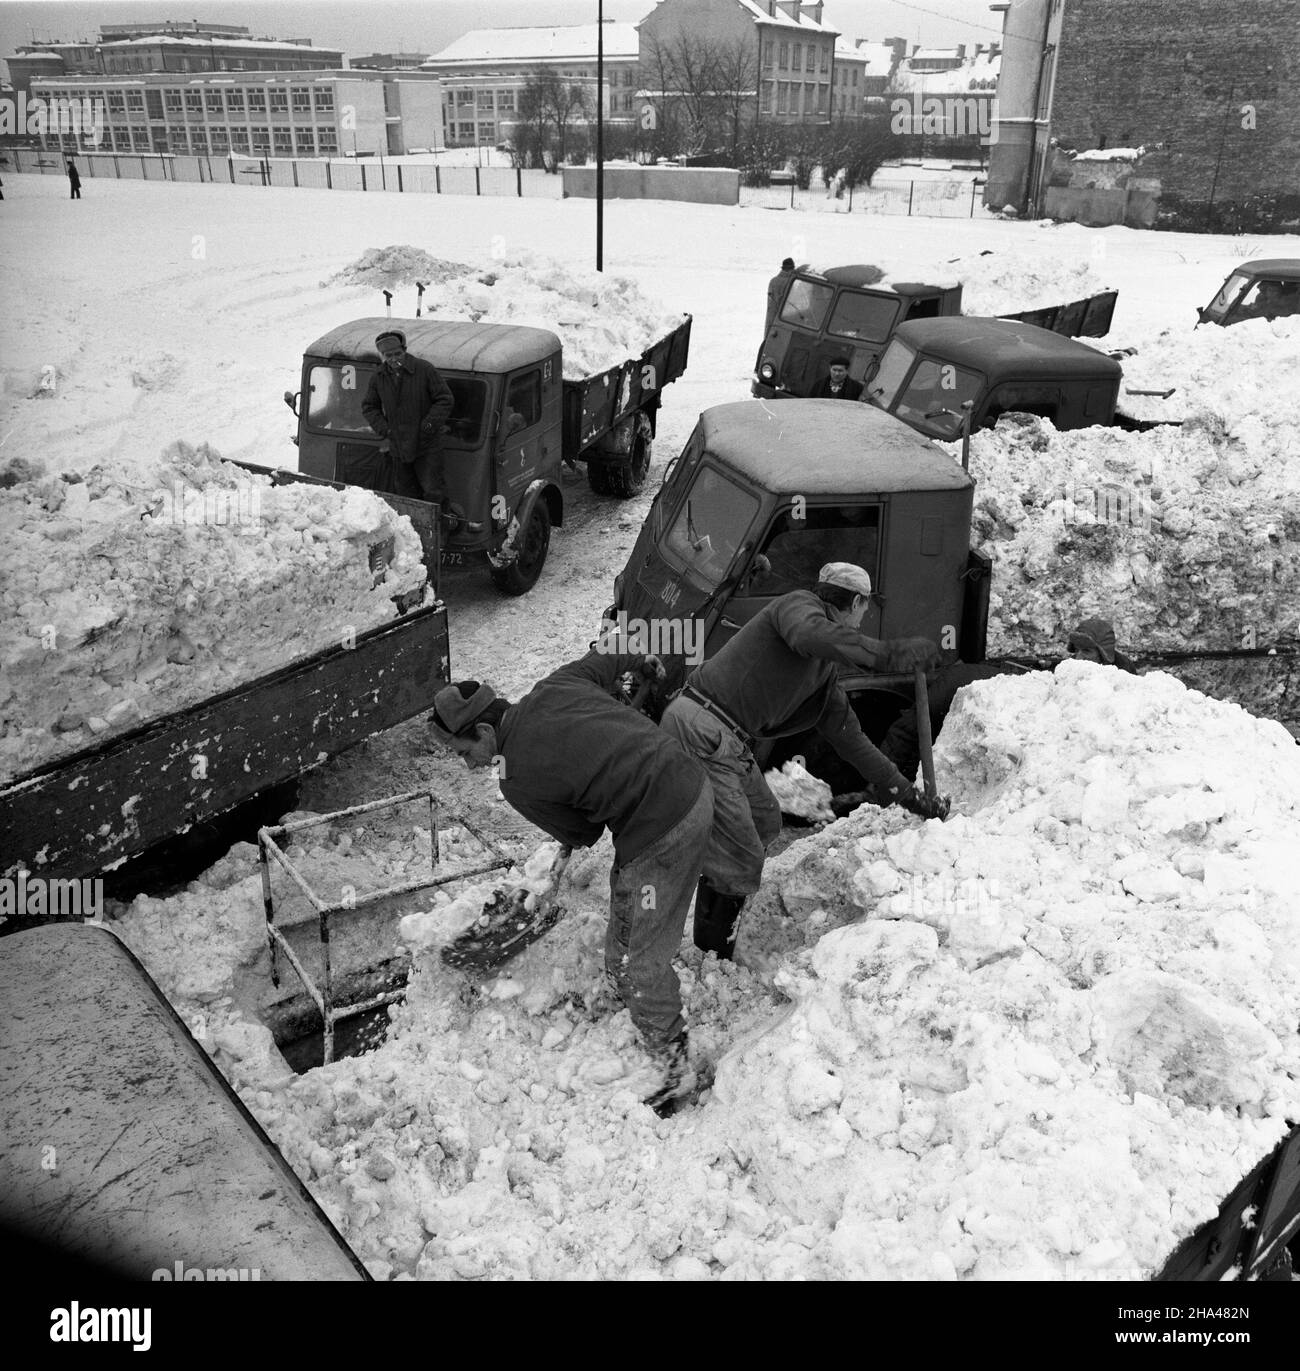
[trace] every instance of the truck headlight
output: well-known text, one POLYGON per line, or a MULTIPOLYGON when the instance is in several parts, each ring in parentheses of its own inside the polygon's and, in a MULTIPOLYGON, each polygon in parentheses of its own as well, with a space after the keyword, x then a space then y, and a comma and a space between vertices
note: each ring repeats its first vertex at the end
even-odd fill
POLYGON ((774 383, 776 378, 776 367, 770 360, 764 359, 759 368, 759 378, 763 383, 770 384, 774 383))

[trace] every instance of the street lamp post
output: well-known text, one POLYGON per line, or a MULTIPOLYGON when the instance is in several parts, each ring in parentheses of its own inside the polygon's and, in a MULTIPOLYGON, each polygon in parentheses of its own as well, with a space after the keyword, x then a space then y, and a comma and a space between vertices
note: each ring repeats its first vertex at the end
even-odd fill
POLYGON ((598 0, 597 127, 596 154, 596 270, 603 273, 603 189, 604 163, 603 130, 604 65, 603 44, 603 0, 598 0))

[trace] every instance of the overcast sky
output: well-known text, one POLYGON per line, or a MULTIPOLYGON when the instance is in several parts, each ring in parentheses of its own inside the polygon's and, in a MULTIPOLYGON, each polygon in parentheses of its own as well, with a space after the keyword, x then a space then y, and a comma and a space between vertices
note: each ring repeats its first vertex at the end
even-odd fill
MULTIPOLYGON (((245 25, 257 36, 310 37, 316 45, 340 48, 349 56, 378 51, 437 51, 471 28, 595 22, 598 0, 320 0, 219 0, 41 0, 0 0, 0 57, 33 37, 71 40, 93 38, 101 24, 138 20, 191 19, 245 25)), ((992 40, 1001 33, 1001 17, 980 0, 827 0, 824 17, 848 36, 876 40, 895 35, 930 47, 992 40)), ((653 0, 604 0, 605 17, 635 23, 653 8, 653 0)))

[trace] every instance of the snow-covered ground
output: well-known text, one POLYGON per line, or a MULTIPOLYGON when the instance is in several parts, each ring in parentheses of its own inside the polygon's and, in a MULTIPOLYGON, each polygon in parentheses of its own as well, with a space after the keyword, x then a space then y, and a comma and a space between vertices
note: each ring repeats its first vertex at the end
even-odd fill
MULTIPOLYGON (((804 839, 773 862, 746 935, 746 965, 720 966, 682 949, 695 1044, 721 1063, 715 1094, 687 1118, 660 1122, 637 1102, 651 1082, 626 1015, 602 998, 600 964, 608 842, 576 860, 567 879, 570 916, 472 1011, 433 957, 417 952, 410 994, 381 1050, 293 1078, 243 994, 264 947, 260 891, 246 846, 179 897, 134 902, 119 927, 376 1274, 430 1276, 1120 1276, 1150 1273, 1265 1152, 1297 1109, 1297 927, 1282 864, 1299 840, 1297 751, 1285 732, 1155 674, 1141 680, 1069 663, 1053 675, 991 681, 962 696, 941 738, 939 774, 959 816, 944 826, 868 809, 804 839)), ((337 280, 366 250, 399 243, 480 268, 524 252, 585 268, 593 254, 592 203, 88 181, 74 204, 60 178, 6 177, 0 461, 151 483, 161 452, 177 440, 272 466, 295 464, 283 391, 296 388, 303 344, 347 318, 381 311, 377 288, 337 280)), ((1300 239, 1236 240, 1008 222, 873 218, 642 202, 606 205, 606 266, 694 321, 690 370, 665 393, 651 481, 639 499, 619 505, 574 484, 540 585, 522 600, 500 600, 480 570, 446 577, 454 676, 489 680, 509 698, 587 647, 661 474, 705 406, 746 397, 768 279, 781 260, 945 264, 991 252, 988 271, 1073 299, 1084 279, 1119 288, 1114 338, 1177 333, 1240 257, 1300 255, 1300 239)), ((1296 610, 1294 446, 1269 447, 1281 388, 1263 413, 1229 415, 1213 445, 1160 449, 1188 502, 1202 483, 1232 530, 1232 565, 1207 541, 1205 571, 1237 585, 1257 553, 1269 570, 1259 612, 1296 610)), ((503 805, 492 781, 433 748, 417 720, 355 749, 304 780, 301 806, 318 812, 430 784, 451 816, 478 822, 525 854, 539 836, 503 805)), ((1070 437, 1010 429, 976 441, 975 474, 1070 437)), ((1147 465, 1157 446, 1106 433, 1096 451, 1061 446, 1069 461, 1147 465)), ((1131 573, 1087 602, 1120 622, 1137 578, 1131 573)), ((1016 601, 999 612, 1005 633, 1026 615, 1048 637, 1057 621, 1016 601)), ((1073 583, 1053 590, 1057 620, 1082 602, 1073 583)), ((1024 522, 1007 506, 1008 566, 1024 522)), ((404 289, 396 312, 414 313, 414 288, 404 289)))

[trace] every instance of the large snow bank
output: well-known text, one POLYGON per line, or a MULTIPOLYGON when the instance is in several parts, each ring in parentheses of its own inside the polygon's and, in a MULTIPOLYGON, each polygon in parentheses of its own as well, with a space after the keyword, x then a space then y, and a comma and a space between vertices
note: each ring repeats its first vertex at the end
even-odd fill
POLYGON ((175 443, 155 461, 149 482, 140 486, 97 466, 83 479, 60 478, 25 460, 12 461, 0 475, 0 534, 8 569, 0 595, 0 656, 7 666, 0 687, 0 777, 12 776, 245 682, 393 617, 393 596, 417 590, 425 581, 421 544, 409 521, 369 491, 291 484, 274 488, 268 479, 222 463, 210 449, 175 443), (381 584, 370 570, 370 550, 392 541, 392 561, 381 584))
POLYGON ((1151 650, 1227 650, 1250 646, 1267 647, 1295 634, 1300 620, 1300 470, 1284 456, 1289 435, 1254 415, 1227 421, 1207 411, 1183 425, 1134 434, 1110 427, 1057 432, 1049 421, 1030 416, 1004 416, 995 429, 972 436, 970 466, 978 481, 972 541, 994 557, 989 654, 1060 654, 1069 629, 1081 618, 1095 613, 1114 621, 1120 643, 1151 650))
POLYGON ((683 317, 649 296, 629 278, 582 269, 537 254, 522 252, 504 254, 481 270, 441 261, 412 246, 394 246, 370 250, 332 279, 355 284, 399 284, 420 279, 436 282, 424 297, 424 312, 431 318, 537 327, 558 333, 563 345, 563 373, 566 379, 580 379, 640 357, 651 345, 680 324, 683 317))
POLYGON ((249 853, 237 854, 178 901, 136 901, 118 925, 349 1241, 379 1276, 581 1278, 1101 1277, 1152 1275, 1300 1114, 1300 915, 1293 905, 1290 863, 1300 836, 1300 760, 1284 730, 1155 675, 1139 678, 1073 661, 1055 672, 979 683, 959 695, 937 749, 937 768, 960 816, 942 825, 868 807, 798 843, 773 862, 742 933, 741 958, 780 963, 774 986, 755 970, 683 952, 683 980, 694 1043, 721 1060, 715 1093, 690 1114, 661 1122, 638 1101, 654 1080, 628 1019, 601 990, 609 842, 574 857, 564 922, 476 995, 432 951, 417 954, 407 998, 378 1050, 294 1077, 238 1000, 236 970, 260 954, 260 889, 249 853))

